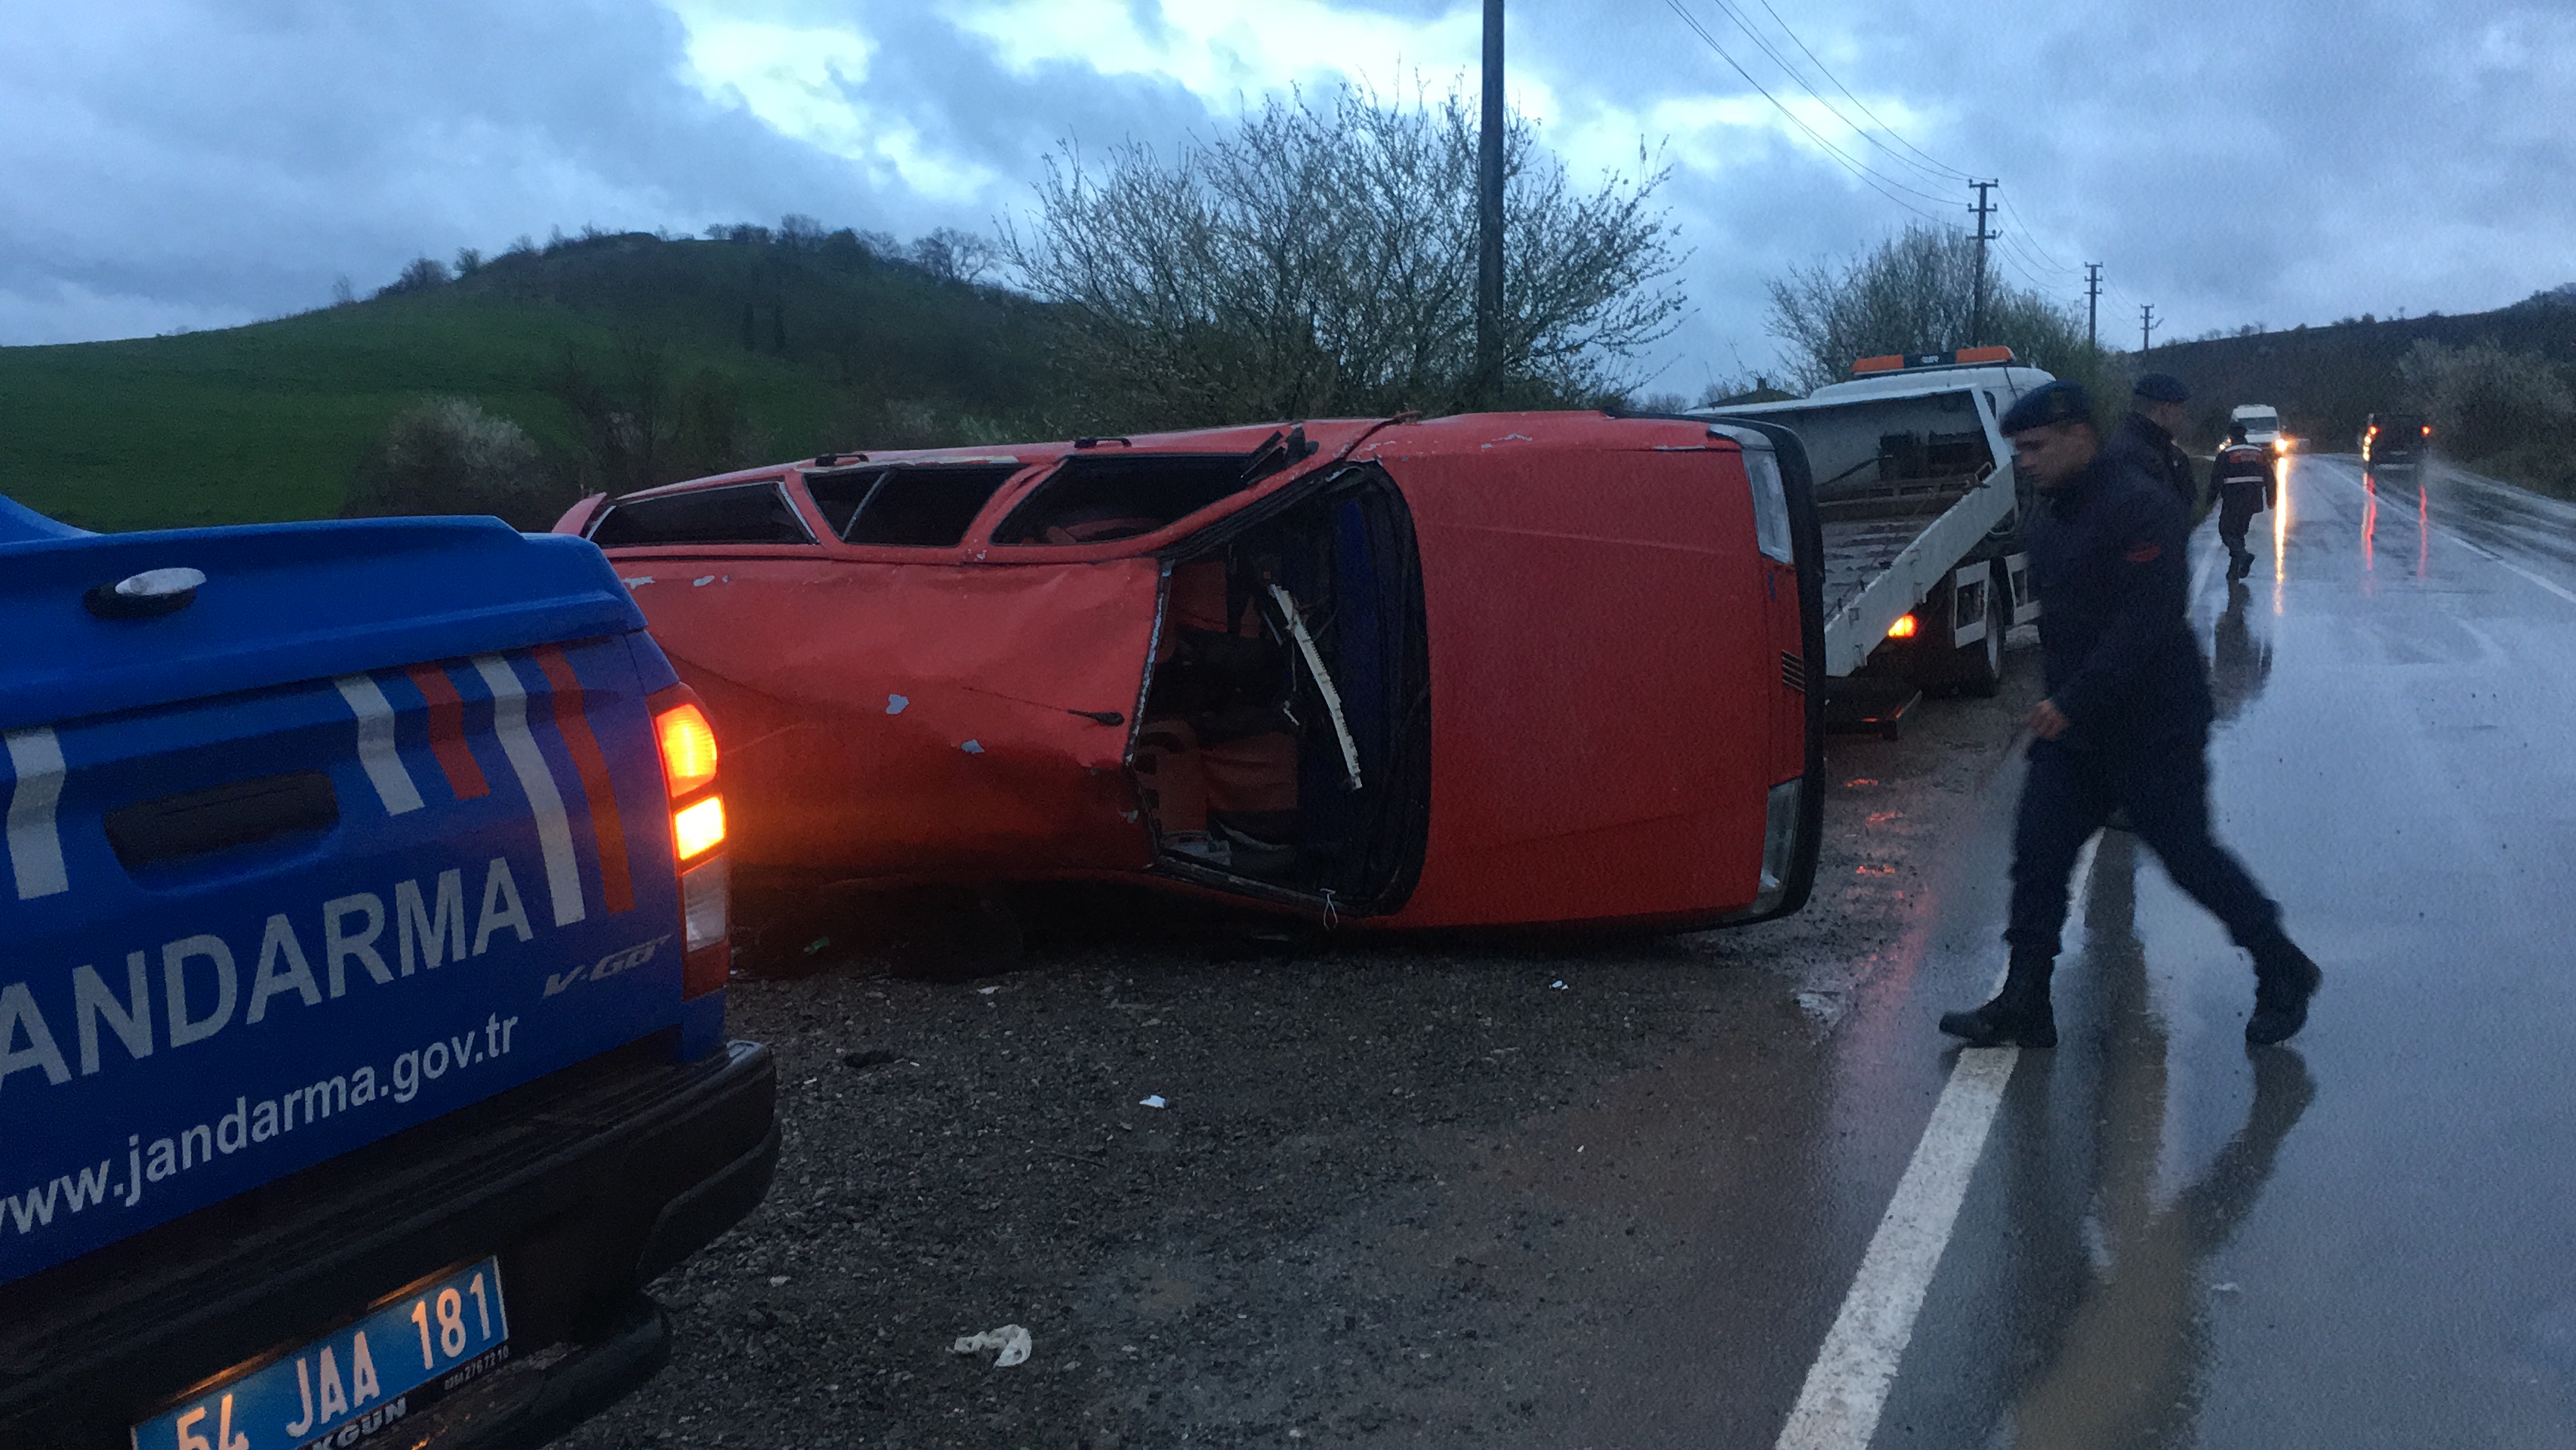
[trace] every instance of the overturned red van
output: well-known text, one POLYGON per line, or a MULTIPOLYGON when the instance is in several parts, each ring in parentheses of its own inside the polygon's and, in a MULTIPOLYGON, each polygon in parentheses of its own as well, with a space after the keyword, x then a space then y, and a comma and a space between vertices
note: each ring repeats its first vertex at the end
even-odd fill
POLYGON ((1567 412, 1347 420, 1015 446, 825 456, 579 504, 556 525, 601 546, 726 742, 733 869, 744 882, 996 885, 1044 880, 1129 879, 1387 927, 1618 925, 1683 928, 1784 915, 1804 903, 1816 859, 1822 680, 1818 525, 1803 450, 1787 430, 1754 423, 1567 412))

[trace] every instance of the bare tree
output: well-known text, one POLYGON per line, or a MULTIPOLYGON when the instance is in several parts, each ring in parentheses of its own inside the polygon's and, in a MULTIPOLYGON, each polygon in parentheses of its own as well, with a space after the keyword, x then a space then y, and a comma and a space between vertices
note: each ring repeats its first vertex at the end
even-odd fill
POLYGON ((1496 374, 1480 373, 1475 349, 1477 121, 1460 98, 1409 106, 1344 88, 1323 103, 1275 99, 1224 137, 1187 146, 1168 162, 1140 142, 1120 146, 1096 170, 1069 141, 1050 162, 1029 231, 1005 224, 1000 254, 1030 291, 1064 309, 1063 364, 1091 407, 1122 425, 1172 425, 1586 399, 1623 389, 1623 366, 1671 331, 1682 309, 1672 228, 1650 202, 1666 173, 1608 180, 1582 193, 1516 116, 1506 140, 1507 259, 1503 357, 1496 374))
POLYGON ((976 283, 994 268, 997 256, 994 244, 988 237, 944 226, 916 240, 909 252, 909 259, 939 279, 976 283))
MULTIPOLYGON (((1877 355, 1941 353, 1966 346, 1977 284, 1977 248, 1972 235, 1958 228, 1917 224, 1855 258, 1796 269, 1769 281, 1768 331, 1780 341, 1790 380, 1804 391, 1844 377, 1856 359, 1877 355)), ((2106 358, 2089 344, 2074 309, 2004 283, 1989 263, 1986 278, 1986 340, 2010 346, 2021 361, 2090 383, 2106 370, 2106 358)))

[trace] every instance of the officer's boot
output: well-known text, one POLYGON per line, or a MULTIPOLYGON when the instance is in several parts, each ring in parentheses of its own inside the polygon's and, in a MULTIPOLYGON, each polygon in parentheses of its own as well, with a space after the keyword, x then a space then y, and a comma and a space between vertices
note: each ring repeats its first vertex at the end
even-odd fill
POLYGON ((2009 1044, 2027 1048, 2051 1048, 2057 1043, 2050 992, 2054 953, 2027 947, 2014 948, 2005 982, 1994 999, 1972 1011, 1944 1013, 1938 1024, 1943 1033, 1962 1038, 1967 1046, 1990 1047, 2009 1044))
POLYGON ((2252 950, 2257 978, 2256 1006, 2245 1027, 2245 1040, 2254 1045, 2269 1045, 2287 1040, 2301 1029, 2307 1017, 2308 1003, 2323 981, 2321 969, 2285 936, 2276 936, 2273 940, 2252 950))

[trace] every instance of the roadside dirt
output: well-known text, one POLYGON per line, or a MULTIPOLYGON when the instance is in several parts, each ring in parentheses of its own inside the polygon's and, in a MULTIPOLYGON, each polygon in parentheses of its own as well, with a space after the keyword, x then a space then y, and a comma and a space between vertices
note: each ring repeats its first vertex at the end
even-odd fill
POLYGON ((1672 1126, 1637 1128, 1663 1068, 1754 1080, 1814 1050, 1925 907, 1926 863, 2001 762, 2037 670, 2029 642, 2018 639, 2004 699, 1928 701, 1905 741, 1835 737, 1818 892, 1800 916, 1756 929, 1652 940, 1380 943, 1318 934, 1263 941, 1148 922, 1033 940, 1016 969, 961 983, 892 975, 882 957, 817 952, 815 975, 731 987, 732 1030, 778 1050, 787 1148, 775 1189, 753 1218, 656 1286, 678 1328, 674 1360, 653 1383, 564 1443, 1110 1447, 1183 1445, 1566 1443, 1590 1393, 1613 1393, 1622 1323, 1686 1247, 1660 1200, 1678 1190, 1647 1158, 1673 1155, 1672 1126), (950 1351, 954 1339, 1014 1323, 1029 1330, 1035 1351, 1016 1367, 950 1351))

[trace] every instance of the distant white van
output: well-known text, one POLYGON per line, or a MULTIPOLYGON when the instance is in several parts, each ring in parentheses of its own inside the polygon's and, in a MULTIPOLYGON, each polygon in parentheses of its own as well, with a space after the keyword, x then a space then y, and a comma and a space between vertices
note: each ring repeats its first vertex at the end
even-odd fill
POLYGON ((2245 427, 2248 442, 2272 449, 2276 454, 2287 452, 2292 441, 2282 430, 2277 410, 2269 404, 2245 404, 2234 408, 2231 415, 2232 421, 2245 427))

